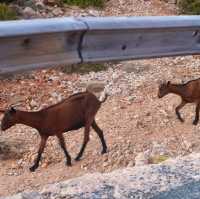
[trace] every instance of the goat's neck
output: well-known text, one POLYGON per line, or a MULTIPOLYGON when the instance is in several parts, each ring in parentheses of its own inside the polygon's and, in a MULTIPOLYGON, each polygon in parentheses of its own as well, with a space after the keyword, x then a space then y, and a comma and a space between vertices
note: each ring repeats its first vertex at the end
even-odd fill
POLYGON ((170 84, 169 89, 170 93, 172 93, 182 96, 183 90, 183 85, 179 84, 170 84))
POLYGON ((18 110, 17 112, 18 116, 17 123, 23 124, 29 126, 33 128, 39 129, 41 122, 41 118, 40 114, 37 114, 40 112, 34 112, 20 111, 18 110))

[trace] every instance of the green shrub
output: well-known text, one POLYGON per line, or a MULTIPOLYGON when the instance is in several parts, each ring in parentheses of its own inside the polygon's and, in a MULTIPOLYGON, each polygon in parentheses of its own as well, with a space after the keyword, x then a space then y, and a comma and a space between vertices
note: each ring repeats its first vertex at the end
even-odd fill
POLYGON ((16 15, 16 13, 5 4, 4 3, 0 3, 0 20, 13 20, 17 18, 16 15))
POLYGON ((104 5, 104 0, 63 0, 64 3, 71 5, 76 5, 84 8, 90 6, 102 8, 104 5))
POLYGON ((88 64, 90 63, 86 64, 82 64, 76 65, 78 66, 74 68, 74 72, 77 72, 82 74, 91 72, 92 71, 96 72, 104 70, 108 69, 107 68, 106 66, 102 64, 95 63, 91 64, 93 63, 88 64))
POLYGON ((1 3, 10 3, 16 1, 14 0, 1 0, 1 3))
POLYGON ((96 72, 100 71, 107 70, 107 68, 109 67, 104 64, 94 63, 89 63, 91 64, 84 63, 86 64, 80 64, 67 66, 63 66, 59 67, 60 70, 65 73, 73 73, 86 74, 93 71, 96 72))
POLYGON ((149 163, 152 164, 158 164, 168 159, 169 157, 165 155, 156 155, 158 156, 154 156, 149 159, 149 163))
POLYGON ((199 15, 200 13, 200 0, 179 0, 178 2, 179 8, 180 6, 181 13, 185 14, 194 15, 192 14, 196 15, 199 15))

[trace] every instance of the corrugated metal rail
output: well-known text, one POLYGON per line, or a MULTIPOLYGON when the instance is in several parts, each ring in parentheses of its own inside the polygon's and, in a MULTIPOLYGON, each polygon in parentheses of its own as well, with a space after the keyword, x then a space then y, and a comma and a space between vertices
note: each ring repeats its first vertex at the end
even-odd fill
POLYGON ((200 16, 156 16, 154 17, 97 17, 65 18, 41 19, 0 22, 0 74, 11 73, 24 70, 29 70, 53 66, 61 64, 72 64, 90 62, 96 62, 118 60, 124 60, 172 56, 198 54, 200 53, 200 16))

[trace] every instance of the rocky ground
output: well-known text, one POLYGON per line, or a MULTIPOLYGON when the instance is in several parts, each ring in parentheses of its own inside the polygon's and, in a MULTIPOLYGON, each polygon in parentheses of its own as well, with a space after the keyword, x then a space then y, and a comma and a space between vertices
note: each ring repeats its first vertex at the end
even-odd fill
POLYGON ((113 15, 134 16, 162 15, 169 15, 173 14, 177 12, 174 2, 169 0, 169 3, 164 3, 168 1, 158 0, 136 0, 132 1, 130 0, 126 1, 122 0, 106 0, 105 7, 104 9, 97 9, 91 7, 87 8, 80 8, 76 6, 71 6, 65 5, 59 6, 58 2, 60 1, 58 0, 17 0, 18 3, 10 5, 11 7, 15 9, 18 14, 20 18, 26 19, 35 18, 48 18, 52 17, 71 16, 77 16, 81 17, 88 16, 109 16, 113 15))
POLYGON ((145 166, 138 166, 130 168, 116 170, 110 173, 104 174, 97 173, 84 175, 84 176, 70 180, 46 186, 39 192, 24 192, 11 197, 7 197, 4 199, 46 199, 55 198, 78 199, 82 198, 87 199, 95 199, 99 198, 112 199, 131 199, 129 198, 137 199, 173 199, 196 199, 200 197, 200 176, 199 172, 200 164, 200 154, 194 153, 188 156, 181 157, 171 160, 167 160, 164 164, 145 166))
MULTIPOLYGON (((0 196, 4 196, 26 190, 36 190, 48 183, 52 183, 82 175, 89 172, 107 172, 124 167, 159 162, 170 157, 175 157, 179 155, 185 155, 194 151, 199 151, 200 141, 199 126, 193 126, 192 121, 194 114, 194 106, 188 105, 181 111, 186 123, 182 124, 177 120, 173 109, 179 104, 180 100, 176 95, 170 95, 160 99, 157 98, 158 83, 162 80, 170 80, 173 82, 184 82, 195 78, 199 78, 200 73, 199 68, 199 58, 194 56, 183 57, 155 59, 106 64, 108 70, 97 72, 92 72, 82 75, 77 73, 67 74, 58 68, 46 70, 37 71, 4 79, 2 78, 0 86, 0 107, 5 108, 12 104, 18 104, 17 108, 25 110, 37 110, 57 102, 75 92, 85 89, 86 85, 97 82, 105 85, 107 90, 110 95, 107 101, 103 105, 97 115, 97 121, 100 127, 103 129, 109 150, 104 156, 100 155, 101 145, 95 133, 91 131, 91 139, 81 162, 73 162, 73 166, 69 168, 64 165, 64 156, 57 142, 56 138, 49 138, 47 146, 39 169, 34 173, 30 173, 28 169, 31 165, 36 155, 39 143, 39 137, 37 132, 33 129, 20 125, 13 127, 5 132, 1 132, 0 141, 0 196)), ((110 0, 103 11, 90 8, 84 10, 74 7, 70 7, 62 8, 49 6, 52 10, 57 8, 64 10, 61 15, 69 16, 92 15, 96 16, 119 15, 172 15, 178 13, 173 4, 168 4, 155 0, 142 1, 140 0, 110 0)), ((83 129, 65 134, 68 152, 74 157, 80 149, 83 137, 83 129)), ((46 12, 45 17, 50 17, 51 11, 46 12)), ((21 9, 25 9, 24 5, 21 9)))

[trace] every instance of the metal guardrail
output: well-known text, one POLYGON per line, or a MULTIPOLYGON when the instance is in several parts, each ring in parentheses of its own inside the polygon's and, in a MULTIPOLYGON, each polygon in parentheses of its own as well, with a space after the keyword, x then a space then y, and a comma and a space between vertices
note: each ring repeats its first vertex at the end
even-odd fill
POLYGON ((200 54, 200 16, 175 16, 155 17, 97 17, 65 18, 41 19, 0 22, 0 74, 16 72, 16 71, 27 70, 62 64, 72 64, 88 62, 110 61, 115 60, 124 60, 170 56, 200 54))

